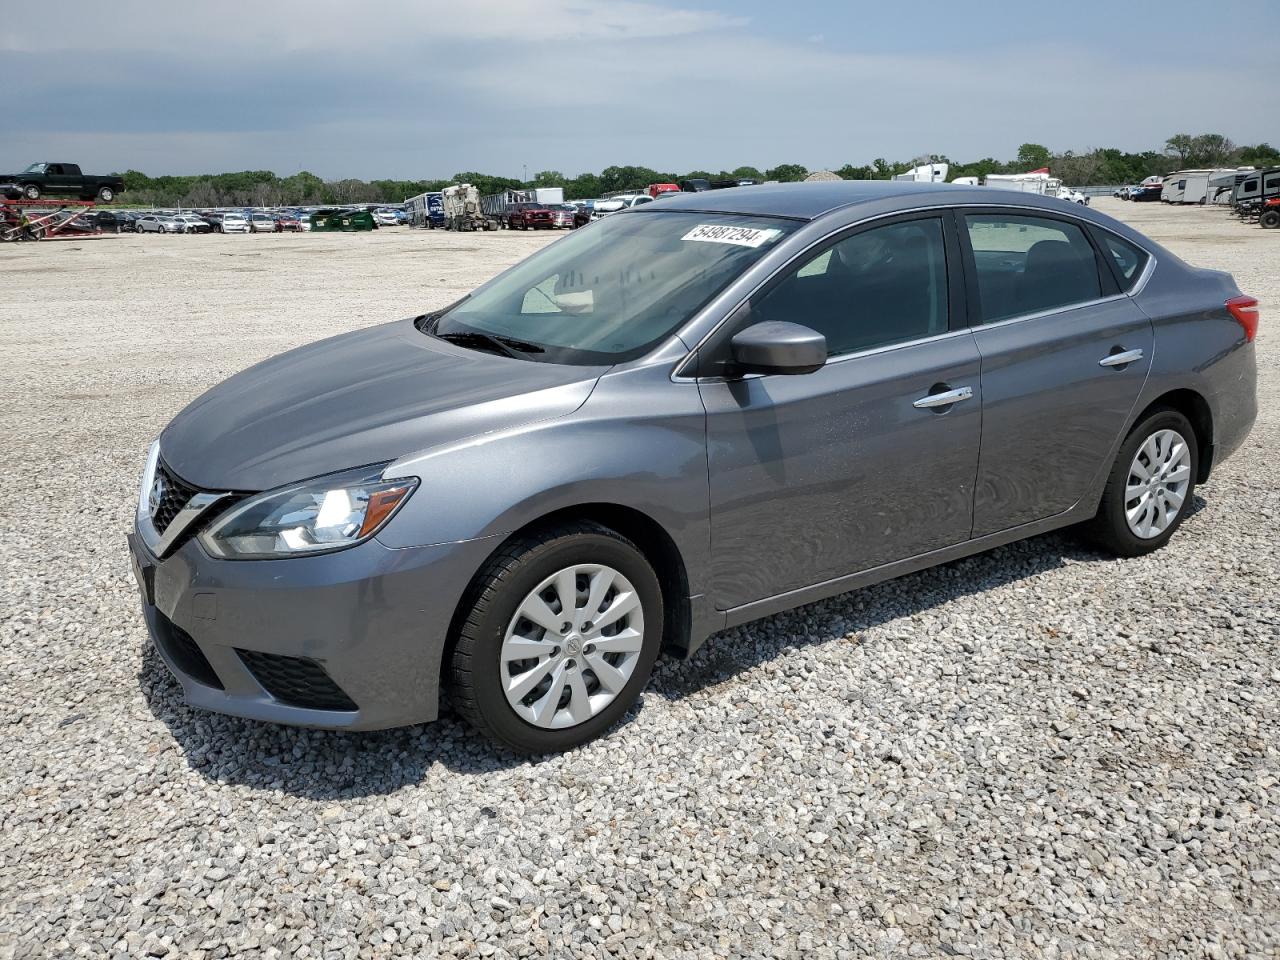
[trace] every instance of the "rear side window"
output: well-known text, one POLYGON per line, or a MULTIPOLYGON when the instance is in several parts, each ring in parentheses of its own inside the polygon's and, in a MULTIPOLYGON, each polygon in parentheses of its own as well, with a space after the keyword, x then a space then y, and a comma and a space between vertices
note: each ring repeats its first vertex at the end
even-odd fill
POLYGON ((968 234, 974 257, 979 297, 979 323, 990 323, 1018 316, 1064 308, 1097 299, 1102 295, 1098 266, 1092 246, 1081 227, 1064 221, 1038 217, 1000 214, 965 216, 968 234))
POLYGON ((1149 258, 1148 254, 1138 247, 1112 233, 1102 230, 1095 230, 1095 237, 1100 239, 1102 247, 1111 258, 1121 290, 1128 293, 1135 286, 1149 258))

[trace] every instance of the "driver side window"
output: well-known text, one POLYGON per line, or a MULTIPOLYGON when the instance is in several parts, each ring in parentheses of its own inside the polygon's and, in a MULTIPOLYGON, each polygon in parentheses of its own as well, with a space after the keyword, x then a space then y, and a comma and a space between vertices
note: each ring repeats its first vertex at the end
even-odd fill
POLYGON ((853 234, 807 260, 763 296, 751 301, 752 322, 767 320, 794 322, 818 331, 826 337, 829 357, 945 333, 948 328, 948 295, 944 234, 941 220, 933 217, 889 224, 853 234))

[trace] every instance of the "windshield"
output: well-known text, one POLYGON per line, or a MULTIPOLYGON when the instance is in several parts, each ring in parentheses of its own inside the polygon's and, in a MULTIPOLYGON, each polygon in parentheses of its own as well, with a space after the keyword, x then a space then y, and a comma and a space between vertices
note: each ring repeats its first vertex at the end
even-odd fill
POLYGON ((555 242, 485 286, 441 316, 429 330, 439 337, 476 340, 475 334, 509 339, 527 359, 561 363, 610 364, 640 356, 682 326, 693 314, 797 226, 794 221, 773 218, 670 211, 612 216, 555 242))
POLYGON ((46 165, 45 163, 34 163, 27 168, 22 172, 36 174, 44 172, 46 165))

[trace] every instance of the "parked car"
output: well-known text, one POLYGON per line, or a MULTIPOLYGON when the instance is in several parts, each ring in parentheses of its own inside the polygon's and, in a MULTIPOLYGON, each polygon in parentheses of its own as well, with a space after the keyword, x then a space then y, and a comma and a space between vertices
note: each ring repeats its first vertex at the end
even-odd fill
POLYGON ((178 214, 173 219, 181 228, 178 232, 193 234, 208 233, 212 232, 213 228, 207 220, 195 214, 178 214))
POLYGON ((506 212, 505 219, 507 227, 511 229, 553 229, 555 225, 555 215, 551 207, 545 204, 533 202, 523 202, 509 205, 506 212))
POLYGON ((575 210, 573 218, 573 227, 576 229, 589 223, 594 218, 592 217, 594 205, 599 201, 592 199, 575 201, 575 210))
POLYGON ((260 720, 354 730, 434 720, 441 682, 465 719, 506 748, 535 754, 566 749, 605 732, 632 708, 661 649, 689 656, 716 630, 1075 523, 1117 556, 1140 556, 1164 546, 1194 506, 1197 485, 1244 443, 1256 414, 1256 305, 1226 273, 1193 268, 1130 227, 1089 209, 1038 196, 918 183, 836 181, 665 199, 552 243, 443 310, 330 338, 251 367, 196 399, 165 428, 147 458, 130 547, 148 630, 191 704, 260 720))
POLYGON ((679 184, 681 192, 703 192, 711 189, 711 185, 709 180, 705 178, 691 178, 683 181, 679 184))
POLYGON ((138 218, 135 224, 135 232, 142 233, 183 233, 183 225, 178 223, 172 216, 149 214, 138 218))
POLYGON ((103 203, 111 203, 124 189, 124 180, 116 175, 92 175, 83 173, 78 165, 64 162, 41 162, 32 164, 19 174, 0 174, 0 183, 11 183, 17 186, 23 198, 30 200, 36 200, 46 196, 76 197, 83 200, 96 200, 103 203))
POLYGON ((614 213, 621 211, 627 206, 623 200, 616 198, 596 201, 592 208, 590 216, 590 221, 595 221, 614 213))
POLYGON ((553 224, 556 229, 566 228, 571 230, 574 226, 574 219, 577 209, 575 205, 568 203, 553 206, 554 222, 553 224))
POLYGON ((220 215, 220 232, 228 234, 237 233, 247 233, 251 232, 250 220, 240 213, 232 212, 228 212, 220 215))
POLYGON ((116 233, 133 232, 136 215, 123 211, 97 210, 90 215, 97 228, 108 233, 116 233))
POLYGON ((381 208, 373 212, 377 222, 380 227, 400 225, 400 221, 395 210, 387 208, 381 208))
POLYGON ((297 216, 291 213, 284 213, 278 215, 276 219, 280 231, 285 232, 301 232, 303 228, 301 219, 297 216))
POLYGON ((1089 198, 1082 191, 1076 190, 1065 185, 1061 185, 1057 188, 1056 197, 1067 201, 1084 205, 1089 205, 1089 198))
POLYGON ((256 233, 271 233, 281 231, 275 215, 259 212, 254 212, 249 219, 249 223, 251 232, 256 233))

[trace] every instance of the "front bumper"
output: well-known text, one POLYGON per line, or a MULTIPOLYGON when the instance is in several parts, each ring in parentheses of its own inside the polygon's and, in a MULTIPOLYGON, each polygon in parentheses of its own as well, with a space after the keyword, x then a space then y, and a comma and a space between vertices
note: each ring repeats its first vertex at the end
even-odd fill
POLYGON ((155 559, 136 532, 129 539, 148 630, 159 654, 180 683, 188 704, 232 715, 293 725, 357 730, 395 727, 434 720, 437 716, 442 659, 451 619, 469 581, 496 543, 490 539, 393 550, 374 540, 333 554, 277 560, 229 561, 212 558, 192 539, 163 561, 155 559))

